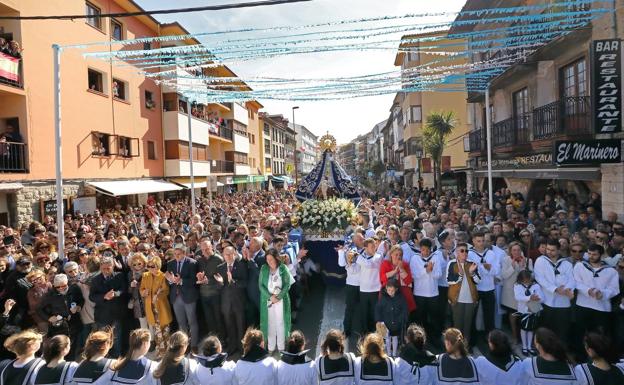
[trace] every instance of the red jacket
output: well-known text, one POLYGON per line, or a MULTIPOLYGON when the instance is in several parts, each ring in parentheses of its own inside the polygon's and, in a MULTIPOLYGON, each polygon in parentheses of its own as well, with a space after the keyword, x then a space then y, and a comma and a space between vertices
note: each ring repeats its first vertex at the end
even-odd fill
MULTIPOLYGON (((412 286, 413 280, 409 266, 406 262, 402 261, 403 267, 408 276, 400 280, 401 292, 405 298, 406 302, 407 302, 408 312, 412 312, 416 309, 416 305, 414 299, 411 286, 412 286)), ((382 286, 386 285, 388 281, 386 274, 391 271, 395 269, 390 260, 383 260, 380 269, 380 279, 382 286)))

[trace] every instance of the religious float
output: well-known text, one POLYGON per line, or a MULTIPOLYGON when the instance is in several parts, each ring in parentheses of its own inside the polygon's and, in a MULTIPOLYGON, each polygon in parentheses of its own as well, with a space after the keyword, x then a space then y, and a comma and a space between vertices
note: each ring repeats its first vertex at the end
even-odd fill
POLYGON ((334 137, 328 134, 320 138, 321 159, 309 174, 298 183, 295 196, 301 202, 296 212, 296 220, 303 231, 304 239, 304 247, 309 250, 308 255, 314 262, 320 265, 322 274, 326 283, 335 284, 343 284, 346 277, 346 270, 338 265, 338 257, 335 247, 344 242, 357 218, 357 205, 361 199, 356 184, 335 159, 336 147, 336 141, 334 137))

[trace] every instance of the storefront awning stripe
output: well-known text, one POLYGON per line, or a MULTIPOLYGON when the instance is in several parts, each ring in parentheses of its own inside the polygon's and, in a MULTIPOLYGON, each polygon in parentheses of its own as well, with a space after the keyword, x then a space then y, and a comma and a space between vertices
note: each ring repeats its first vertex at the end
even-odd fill
POLYGON ((92 186, 102 193, 111 196, 120 196, 138 194, 183 190, 183 186, 177 184, 162 180, 138 179, 140 180, 126 180, 104 181, 90 181, 86 183, 92 186))

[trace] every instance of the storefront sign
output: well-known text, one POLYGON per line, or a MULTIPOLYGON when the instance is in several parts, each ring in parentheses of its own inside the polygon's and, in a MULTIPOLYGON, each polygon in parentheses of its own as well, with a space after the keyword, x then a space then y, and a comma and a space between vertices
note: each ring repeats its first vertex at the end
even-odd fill
POLYGON ((621 67, 621 41, 618 39, 610 39, 608 40, 597 40, 592 43, 592 88, 594 127, 596 133, 613 133, 621 131, 622 118, 622 90, 621 67))
POLYGON ((606 140, 565 141, 556 141, 553 154, 556 164, 561 165, 567 165, 613 163, 618 163, 622 161, 622 145, 621 140, 616 140, 608 139, 606 140))
MULTIPOLYGON (((41 221, 44 221, 45 217, 49 216, 56 219, 57 211, 57 203, 56 198, 52 200, 40 200, 40 207, 41 221)), ((63 198, 63 208, 64 214, 70 211, 70 202, 68 198, 63 198)))
MULTIPOLYGON (((492 159, 492 167, 511 167, 515 168, 527 166, 550 165, 552 164, 552 153, 539 153, 541 154, 536 154, 524 156, 517 156, 513 158, 507 159, 492 159)), ((487 160, 483 159, 481 162, 481 167, 487 167, 487 160)))

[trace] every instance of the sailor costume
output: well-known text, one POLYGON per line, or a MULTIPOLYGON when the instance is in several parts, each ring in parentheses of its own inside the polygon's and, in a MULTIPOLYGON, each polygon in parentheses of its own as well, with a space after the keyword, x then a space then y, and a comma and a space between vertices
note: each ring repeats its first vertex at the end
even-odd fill
POLYGON ((318 378, 316 370, 316 362, 305 355, 310 351, 306 350, 296 354, 285 352, 281 352, 281 358, 277 365, 277 385, 314 385, 318 383, 318 378))
POLYGON ((395 361, 391 358, 387 357, 379 362, 375 363, 365 360, 358 356, 355 361, 356 380, 356 384, 361 385, 382 385, 395 384, 395 378, 397 369, 395 361))
POLYGON ((482 385, 524 385, 525 381, 523 373, 522 361, 517 357, 513 355, 508 355, 510 356, 501 358, 492 356, 481 356, 474 360, 480 377, 480 381, 482 385))
POLYGON ((560 361, 548 361, 538 356, 539 357, 526 358, 522 363, 525 384, 530 385, 576 385, 578 384, 576 375, 574 369, 569 363, 560 361))
POLYGON ((258 346, 255 346, 238 361, 234 370, 234 376, 233 383, 239 385, 274 385, 277 377, 277 362, 270 356, 266 350, 258 346))
POLYGON ((143 356, 136 360, 128 360, 125 366, 119 370, 114 370, 110 369, 106 372, 93 383, 96 385, 146 385, 154 383, 153 373, 157 367, 157 363, 143 356))
POLYGON ((444 353, 438 356, 437 379, 437 384, 452 385, 460 385, 481 384, 481 379, 474 360, 472 357, 464 357, 457 359, 452 358, 449 354, 444 353))
POLYGON ((232 384, 236 363, 233 361, 227 361, 227 353, 219 353, 209 357, 199 356, 194 356, 197 360, 198 364, 195 372, 192 372, 194 384, 227 385, 232 384))
POLYGON ((571 301, 566 295, 560 294, 555 292, 558 287, 562 286, 566 289, 574 290, 576 286, 573 274, 573 267, 570 262, 560 257, 554 264, 548 257, 542 255, 536 261, 534 265, 534 271, 535 279, 542 289, 544 295, 543 300, 544 312, 543 314, 544 326, 556 332, 560 339, 567 338, 571 322, 571 301))
POLYGON ((575 371, 579 385, 617 385, 624 384, 624 370, 617 366, 612 365, 608 371, 603 370, 594 366, 593 364, 584 363, 575 367, 575 371))
POLYGON ((91 384, 94 382, 108 370, 113 361, 113 360, 103 357, 98 360, 94 361, 90 360, 86 360, 80 363, 76 369, 74 373, 72 378, 71 385, 76 385, 91 384))
POLYGON ((76 362, 63 362, 53 367, 48 367, 46 364, 40 367, 35 377, 33 385, 62 385, 69 384, 78 365, 76 362))
POLYGON ((24 364, 17 366, 15 364, 16 360, 6 360, 0 363, 0 385, 31 385, 38 371, 46 362, 40 358, 34 358, 24 364))
POLYGON ((610 322, 609 318, 612 308, 611 299, 619 294, 620 289, 619 284, 619 276, 617 271, 606 263, 602 261, 598 268, 594 268, 588 261, 583 261, 574 266, 573 270, 574 278, 576 282, 577 296, 576 303, 579 317, 578 322, 585 325, 586 329, 597 329, 602 328, 608 331, 610 322), (589 291, 593 289, 601 290, 602 298, 598 299, 589 295, 589 291))
POLYGON ((396 361, 396 365, 395 384, 400 385, 428 385, 433 384, 434 379, 436 378, 437 364, 436 356, 429 351, 417 349, 413 344, 409 344, 404 347, 396 361))
POLYGON ((186 357, 185 357, 175 365, 167 367, 161 377, 153 380, 156 385, 188 385, 193 384, 194 377, 192 374, 197 370, 197 362, 186 357))
POLYGON ((355 385, 355 356, 351 353, 345 353, 340 359, 331 359, 327 356, 321 356, 316 359, 316 365, 318 373, 319 383, 321 385, 355 385))

